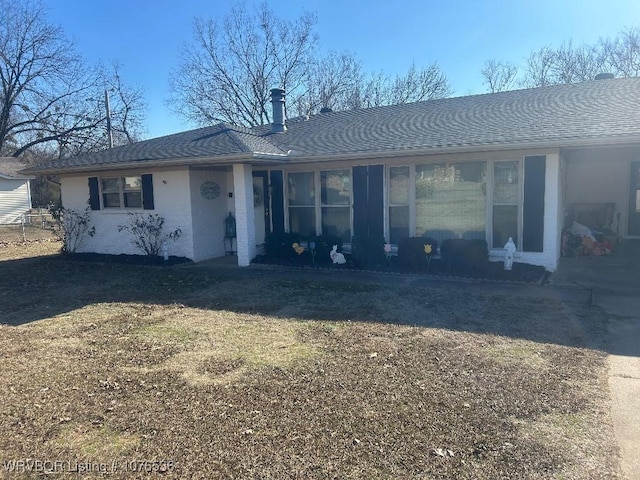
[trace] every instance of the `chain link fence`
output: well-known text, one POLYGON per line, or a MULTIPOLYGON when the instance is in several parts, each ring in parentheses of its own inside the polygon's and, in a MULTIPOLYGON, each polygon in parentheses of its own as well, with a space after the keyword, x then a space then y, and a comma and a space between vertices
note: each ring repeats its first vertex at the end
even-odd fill
POLYGON ((0 224, 0 244, 6 244, 20 242, 27 242, 43 240, 48 241, 57 239, 54 229, 57 224, 57 222, 49 211, 45 209, 37 209, 16 217, 12 223, 8 224, 0 224))

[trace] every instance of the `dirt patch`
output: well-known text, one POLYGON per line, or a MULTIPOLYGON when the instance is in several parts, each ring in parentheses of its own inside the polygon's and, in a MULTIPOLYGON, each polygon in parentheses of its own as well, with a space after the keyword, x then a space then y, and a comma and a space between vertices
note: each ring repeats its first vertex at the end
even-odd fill
MULTIPOLYGON (((295 281, 257 277, 230 278, 191 266, 160 268, 39 258, 0 262, 0 293, 1 322, 17 325, 0 325, 0 464, 23 459, 120 465, 110 478, 130 478, 143 475, 126 469, 138 460, 148 460, 150 471, 144 478, 492 478, 618 478, 617 457, 608 410, 605 353, 597 348, 606 319, 598 309, 546 300, 474 295, 450 289, 295 281)), ((84 473, 82 478, 104 478, 103 472, 84 473)), ((59 471, 50 478, 67 478, 69 471, 59 471)))

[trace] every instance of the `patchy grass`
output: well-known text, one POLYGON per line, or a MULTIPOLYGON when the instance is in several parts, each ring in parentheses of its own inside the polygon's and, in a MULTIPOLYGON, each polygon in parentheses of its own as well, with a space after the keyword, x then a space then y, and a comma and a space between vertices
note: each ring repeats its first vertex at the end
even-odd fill
MULTIPOLYGON (((605 353, 594 348, 605 327, 600 310, 545 300, 472 295, 456 290, 323 281, 313 282, 271 278, 266 274, 227 276, 196 266, 162 268, 65 261, 55 257, 29 258, 26 252, 5 254, 0 265, 0 327, 0 462, 24 459, 119 464, 111 479, 141 476, 126 469, 135 460, 154 462, 145 478, 451 478, 484 479, 504 478, 561 479, 618 478, 616 453, 608 411, 605 353)), ((105 474, 88 471, 82 478, 102 478, 105 474)), ((32 478, 28 475, 3 473, 8 478, 32 478)), ((59 471, 50 478, 65 478, 69 472, 59 471)))
POLYGON ((22 258, 30 258, 56 254, 60 252, 62 244, 50 229, 45 229, 30 227, 27 229, 26 240, 23 240, 21 226, 0 226, 0 261, 5 260, 14 260, 22 258))

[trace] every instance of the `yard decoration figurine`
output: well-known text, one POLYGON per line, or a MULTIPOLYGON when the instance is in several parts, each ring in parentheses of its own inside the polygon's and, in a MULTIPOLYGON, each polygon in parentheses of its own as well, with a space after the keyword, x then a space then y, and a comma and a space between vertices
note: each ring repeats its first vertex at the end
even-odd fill
POLYGON ((334 264, 345 264, 346 260, 343 254, 338 252, 337 251, 337 245, 333 245, 333 247, 330 253, 330 257, 334 264))
POLYGON ((511 270, 513 265, 514 255, 516 251, 516 246, 513 240, 510 236, 507 242, 504 247, 505 252, 504 265, 504 270, 511 270))
POLYGON ((296 242, 292 244, 292 247, 298 255, 299 257, 304 251, 304 247, 301 246, 296 242))
POLYGON ((429 273, 430 269, 430 264, 432 256, 433 250, 432 245, 430 244, 425 244, 424 247, 424 251, 426 255, 427 259, 427 270, 429 273))
POLYGON ((392 246, 390 243, 385 243, 384 246, 384 251, 387 263, 387 267, 388 266, 390 265, 392 246))

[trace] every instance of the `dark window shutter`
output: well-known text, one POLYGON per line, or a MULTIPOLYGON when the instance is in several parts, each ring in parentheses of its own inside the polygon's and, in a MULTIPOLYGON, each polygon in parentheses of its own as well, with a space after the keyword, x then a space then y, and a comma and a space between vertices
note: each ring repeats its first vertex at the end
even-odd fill
POLYGON ((152 174, 141 174, 142 192, 142 197, 143 209, 148 210, 153 210, 154 208, 153 178, 152 174))
POLYGON ((368 234, 372 236, 384 237, 384 206, 383 187, 384 165, 372 165, 368 167, 368 204, 367 208, 368 214, 368 234))
POLYGON ((272 170, 270 173, 271 197, 271 217, 273 233, 284 233, 284 201, 283 178, 283 170, 272 170))
POLYGON ((355 166, 353 169, 353 236, 367 236, 368 234, 368 184, 367 179, 368 175, 366 166, 355 166))
POLYGON ((545 182, 546 156, 529 156, 525 157, 524 172, 524 193, 523 216, 523 251, 530 252, 543 252, 544 224, 544 206, 545 182))
POLYGON ((88 177, 89 195, 89 204, 91 210, 100 210, 100 197, 99 188, 98 177, 88 177))

